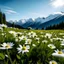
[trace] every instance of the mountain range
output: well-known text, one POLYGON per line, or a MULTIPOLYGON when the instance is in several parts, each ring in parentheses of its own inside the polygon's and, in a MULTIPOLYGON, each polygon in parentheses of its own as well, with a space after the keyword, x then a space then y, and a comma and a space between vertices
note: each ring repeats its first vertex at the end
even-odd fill
POLYGON ((60 22, 64 21, 64 13, 61 12, 59 13, 52 14, 45 18, 45 17, 40 18, 40 17, 37 18, 33 20, 32 18, 26 19, 22 19, 18 21, 16 19, 15 21, 11 20, 6 22, 13 24, 14 23, 16 25, 20 26, 22 29, 22 27, 25 28, 32 27, 30 28, 36 29, 40 29, 44 28, 44 29, 49 26, 52 25, 62 23, 60 22))

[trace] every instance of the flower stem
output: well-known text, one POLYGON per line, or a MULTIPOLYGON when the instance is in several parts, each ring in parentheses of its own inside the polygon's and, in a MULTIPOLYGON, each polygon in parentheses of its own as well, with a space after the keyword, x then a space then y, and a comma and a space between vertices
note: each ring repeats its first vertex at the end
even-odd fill
POLYGON ((12 61, 10 55, 8 51, 8 48, 7 51, 8 57, 9 59, 11 64, 12 64, 12 61))

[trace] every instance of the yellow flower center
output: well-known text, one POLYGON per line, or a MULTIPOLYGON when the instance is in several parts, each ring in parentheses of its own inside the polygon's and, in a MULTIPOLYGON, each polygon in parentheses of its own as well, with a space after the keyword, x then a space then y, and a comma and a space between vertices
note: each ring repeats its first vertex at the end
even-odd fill
POLYGON ((58 54, 62 54, 63 52, 62 51, 58 51, 58 54))
POLYGON ((52 61, 52 64, 58 64, 54 61, 52 61))
POLYGON ((56 64, 57 63, 53 61, 52 64, 56 64))
POLYGON ((30 42, 32 41, 28 40, 28 44, 32 43, 30 42))
POLYGON ((50 46, 51 49, 54 47, 50 46))
POLYGON ((9 46, 7 43, 6 48, 10 48, 10 44, 9 46))
POLYGON ((22 50, 26 50, 26 48, 27 47, 23 46, 22 50))

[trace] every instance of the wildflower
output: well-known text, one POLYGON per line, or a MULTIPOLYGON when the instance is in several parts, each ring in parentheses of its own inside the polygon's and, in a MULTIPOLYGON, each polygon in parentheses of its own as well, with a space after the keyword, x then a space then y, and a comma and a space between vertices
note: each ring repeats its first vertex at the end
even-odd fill
POLYGON ((63 57, 64 57, 64 53, 63 50, 55 50, 55 51, 52 55, 52 56, 63 57))
POLYGON ((17 32, 17 36, 21 36, 23 34, 21 32, 17 32))
POLYGON ((32 36, 32 38, 37 37, 36 33, 35 32, 31 32, 27 34, 29 35, 28 36, 31 38, 32 36))
POLYGON ((33 44, 31 45, 35 47, 37 45, 33 44))
POLYGON ((18 49, 17 47, 18 53, 21 53, 22 51, 22 54, 28 52, 29 52, 30 46, 29 45, 27 46, 28 45, 25 46, 19 45, 18 49))
POLYGON ((52 36, 52 34, 46 33, 45 37, 51 38, 52 36))
POLYGON ((2 28, 7 28, 7 25, 3 24, 0 25, 2 28))
POLYGON ((51 42, 53 42, 53 39, 50 39, 51 42))
POLYGON ((15 38, 17 35, 18 34, 14 31, 9 31, 9 33, 13 35, 15 38))
POLYGON ((5 43, 1 44, 2 48, 1 46, 0 49, 11 49, 14 44, 12 43, 5 43))
POLYGON ((20 37, 19 36, 19 41, 26 40, 27 40, 27 37, 23 35, 20 37))
POLYGON ((5 33, 0 34, 3 36, 4 36, 7 34, 5 33))
POLYGON ((62 42, 61 40, 61 45, 64 46, 64 39, 62 42))
POLYGON ((47 43, 48 41, 47 40, 43 40, 42 43, 47 43))
POLYGON ((58 40, 62 41, 62 38, 60 38, 56 37, 58 38, 53 38, 53 40, 58 40))
POLYGON ((48 47, 52 49, 53 49, 57 48, 52 44, 49 44, 48 47))
POLYGON ((18 42, 18 38, 17 39, 16 37, 15 42, 18 42))
POLYGON ((25 43, 26 44, 31 44, 32 40, 31 39, 27 39, 25 43))
POLYGON ((48 63, 50 64, 57 64, 57 62, 53 60, 48 63))
POLYGON ((64 33, 59 33, 59 35, 64 35, 64 33))
POLYGON ((34 38, 38 41, 39 41, 40 38, 34 38))

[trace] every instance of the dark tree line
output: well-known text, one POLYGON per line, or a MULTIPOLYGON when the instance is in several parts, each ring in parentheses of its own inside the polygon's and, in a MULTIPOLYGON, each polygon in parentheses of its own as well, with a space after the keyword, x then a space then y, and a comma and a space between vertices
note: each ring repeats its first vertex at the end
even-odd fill
POLYGON ((1 12, 1 9, 0 12, 0 24, 6 24, 6 18, 5 14, 1 12))
POLYGON ((62 21, 61 23, 53 25, 51 25, 47 27, 46 26, 46 30, 57 29, 64 29, 64 22, 62 21))

